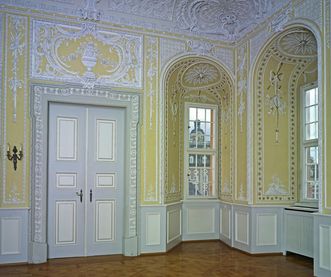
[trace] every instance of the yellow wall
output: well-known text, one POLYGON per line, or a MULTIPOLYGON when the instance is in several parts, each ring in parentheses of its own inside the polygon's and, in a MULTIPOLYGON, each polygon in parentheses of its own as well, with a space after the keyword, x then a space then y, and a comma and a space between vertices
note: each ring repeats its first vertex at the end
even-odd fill
MULTIPOLYGON (((87 82, 87 73, 101 80, 100 84, 112 89, 140 93, 142 111, 140 120, 139 169, 140 203, 149 205, 174 202, 183 199, 183 134, 181 130, 184 117, 183 110, 184 101, 178 101, 178 113, 172 117, 171 104, 171 92, 180 68, 175 61, 167 67, 167 62, 181 55, 194 57, 193 62, 200 60, 191 41, 204 42, 193 37, 159 33, 155 31, 105 24, 101 27, 102 33, 96 36, 93 31, 81 32, 81 22, 75 18, 60 15, 51 23, 47 23, 48 14, 8 7, 1 12, 1 53, 2 61, 0 122, 2 128, 0 141, 2 145, 0 168, 1 192, 0 208, 29 206, 31 152, 30 147, 31 134, 29 101, 30 97, 30 84, 36 82, 61 84, 73 81, 80 85, 87 82), (18 170, 14 171, 11 163, 6 158, 7 143, 19 146, 23 143, 24 159, 18 162, 18 170), (85 47, 90 42, 101 57, 90 71, 82 62, 85 47), (55 55, 58 60, 50 60, 54 45, 49 45, 44 56, 40 48, 46 44, 48 38, 60 44, 55 55), (63 29, 80 35, 76 38, 63 36, 55 24, 63 29), (14 90, 17 94, 17 114, 14 120, 14 90), (31 48, 35 48, 40 55, 36 58, 32 56, 31 48), (36 20, 44 20, 47 24, 34 25, 36 20), (128 58, 130 68, 120 62, 128 58), (111 35, 117 39, 111 40, 111 35), (32 61, 38 62, 32 66, 32 61)), ((255 204, 287 204, 297 201, 298 192, 298 163, 291 170, 289 134, 289 111, 279 117, 279 143, 275 143, 275 117, 269 114, 265 103, 259 114, 259 99, 265 101, 265 96, 271 93, 270 82, 270 72, 277 69, 281 58, 272 53, 266 58, 269 48, 257 47, 261 43, 266 46, 269 37, 273 36, 275 22, 265 22, 235 46, 209 40, 214 48, 207 54, 209 63, 218 56, 223 61, 214 63, 228 78, 228 84, 223 86, 229 99, 217 102, 220 107, 220 147, 222 160, 220 165, 219 198, 225 201, 255 204), (289 192, 288 196, 266 195, 272 181, 279 182, 289 192), (259 157, 263 157, 263 165, 259 167, 259 157), (257 136, 260 127, 263 141, 257 136), (247 155, 252 148, 252 157, 247 155), (264 126, 259 127, 259 119, 264 126), (250 107, 249 97, 253 101, 250 107), (232 61, 235 66, 230 68, 232 61), (252 108, 251 114, 246 113, 252 108)), ((331 156, 330 131, 329 127, 331 99, 330 92, 330 1, 317 1, 322 13, 318 15, 319 9, 307 13, 311 1, 291 1, 288 21, 300 18, 321 32, 319 63, 321 92, 325 104, 323 108, 323 157, 325 173, 322 180, 322 204, 324 212, 331 211, 331 198, 329 160, 331 156)), ((289 87, 292 72, 297 70, 302 61, 285 61, 283 67, 282 89, 289 87)), ((300 72, 296 78, 293 95, 297 95, 299 86, 305 82, 300 72)), ((284 95, 287 109, 297 105, 297 97, 291 105, 289 95, 284 95)), ((299 158, 297 148, 294 152, 295 160, 299 158)), ((177 59, 185 63, 190 58, 177 59)), ((295 141, 299 133, 295 128, 295 141)), ((208 95, 207 89, 201 92, 208 95)), ((317 78, 315 74, 309 81, 317 78)))

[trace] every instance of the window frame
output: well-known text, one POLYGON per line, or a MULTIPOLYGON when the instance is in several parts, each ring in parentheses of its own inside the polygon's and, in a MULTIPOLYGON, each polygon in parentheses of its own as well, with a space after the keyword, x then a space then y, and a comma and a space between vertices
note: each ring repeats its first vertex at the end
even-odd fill
POLYGON ((300 199, 299 199, 301 203, 306 203, 310 205, 318 206, 320 193, 321 171, 320 150, 319 143, 320 137, 319 131, 321 122, 320 121, 320 109, 319 88, 317 82, 314 82, 301 86, 300 91, 300 117, 299 121, 300 131, 300 184, 300 199), (318 152, 317 156, 318 174, 318 186, 317 199, 311 199, 306 197, 307 193, 307 186, 306 182, 307 178, 306 161, 306 149, 309 147, 317 147, 318 152), (306 116, 305 107, 307 107, 306 102, 306 92, 317 87, 317 131, 317 138, 311 139, 306 139, 306 116))
POLYGON ((184 199, 189 200, 193 200, 202 199, 200 200, 217 199, 218 197, 218 166, 219 162, 218 155, 218 135, 218 105, 187 102, 185 102, 184 109, 185 107, 184 124, 184 199), (189 154, 207 154, 212 156, 214 161, 213 180, 213 191, 212 195, 205 196, 201 196, 189 195, 189 184, 188 180, 189 162, 189 154), (210 109, 214 111, 213 119, 214 121, 214 139, 213 143, 214 147, 209 149, 203 148, 204 149, 196 148, 193 149, 189 147, 189 108, 195 108, 210 109))

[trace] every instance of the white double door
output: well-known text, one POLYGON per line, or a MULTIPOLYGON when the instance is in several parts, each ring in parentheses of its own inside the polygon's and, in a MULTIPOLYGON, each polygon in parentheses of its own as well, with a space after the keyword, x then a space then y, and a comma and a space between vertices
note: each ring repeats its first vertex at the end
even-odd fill
POLYGON ((115 254, 122 253, 123 221, 124 184, 124 178, 125 110, 120 108, 107 108, 101 107, 52 103, 49 107, 48 185, 48 258, 115 254))

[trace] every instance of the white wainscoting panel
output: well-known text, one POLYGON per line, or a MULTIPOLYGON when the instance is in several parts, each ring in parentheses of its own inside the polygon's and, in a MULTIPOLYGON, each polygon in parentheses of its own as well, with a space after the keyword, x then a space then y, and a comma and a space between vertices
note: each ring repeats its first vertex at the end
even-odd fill
POLYGON ((182 240, 182 204, 183 203, 180 202, 176 203, 172 203, 167 205, 166 208, 167 219, 166 226, 166 249, 167 251, 179 244, 182 240))
POLYGON ((202 208, 196 207, 198 208, 188 208, 187 211, 187 228, 188 234, 196 234, 213 233, 215 229, 215 209, 213 208, 202 208))
POLYGON ((27 257, 28 223, 28 209, 0 209, 0 264, 10 263, 25 262, 27 261, 27 257))
POLYGON ((19 254, 21 246, 20 247, 21 241, 20 235, 22 226, 21 225, 21 218, 17 217, 10 217, 6 218, 4 216, 1 220, 1 255, 19 254))
POLYGON ((251 209, 251 240, 250 253, 282 253, 284 248, 283 247, 283 240, 284 224, 283 215, 284 207, 274 207, 267 206, 269 207, 252 206, 251 209))
POLYGON ((231 238, 231 209, 230 209, 226 206, 222 206, 220 212, 220 233, 224 236, 229 239, 231 238))
POLYGON ((232 205, 228 204, 221 203, 220 210, 220 240, 229 245, 229 246, 233 246, 232 239, 233 238, 232 233, 232 221, 233 223, 232 216, 232 205))
POLYGON ((140 229, 140 253, 155 253, 166 252, 166 206, 162 205, 158 206, 159 205, 151 206, 140 206, 140 216, 141 220, 140 229))
POLYGON ((160 245, 161 243, 160 229, 161 227, 161 214, 159 213, 155 213, 149 212, 147 213, 146 214, 146 231, 145 235, 146 239, 146 244, 147 246, 151 246, 160 245))
POLYGON ((181 210, 178 209, 176 210, 167 211, 167 243, 169 243, 173 241, 181 236, 181 210))
POLYGON ((319 252, 320 260, 319 265, 322 269, 326 270, 331 271, 331 226, 327 225, 320 225, 319 228, 319 236, 320 240, 319 247, 319 252))
POLYGON ((325 215, 315 213, 317 214, 313 214, 314 224, 314 276, 323 277, 327 277, 331 276, 331 215, 325 215))
POLYGON ((256 216, 256 223, 257 221, 256 230, 256 245, 259 246, 264 246, 277 245, 277 215, 275 214, 263 213, 258 213, 256 216))
POLYGON ((183 202, 183 240, 194 240, 215 239, 219 239, 220 236, 219 229, 220 224, 219 223, 220 216, 219 215, 219 201, 205 200, 207 201, 199 200, 189 200, 183 202))
POLYGON ((246 245, 249 245, 249 213, 247 212, 239 211, 235 211, 235 241, 246 245))

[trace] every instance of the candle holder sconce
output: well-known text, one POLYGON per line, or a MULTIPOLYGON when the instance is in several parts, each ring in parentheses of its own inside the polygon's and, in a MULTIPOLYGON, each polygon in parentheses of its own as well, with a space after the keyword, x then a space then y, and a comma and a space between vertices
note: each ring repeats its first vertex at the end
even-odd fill
POLYGON ((13 161, 13 165, 15 172, 17 169, 17 162, 21 160, 22 160, 23 156, 22 145, 21 146, 19 152, 15 144, 12 150, 12 155, 11 153, 10 146, 8 143, 7 153, 7 157, 9 161, 13 161))

